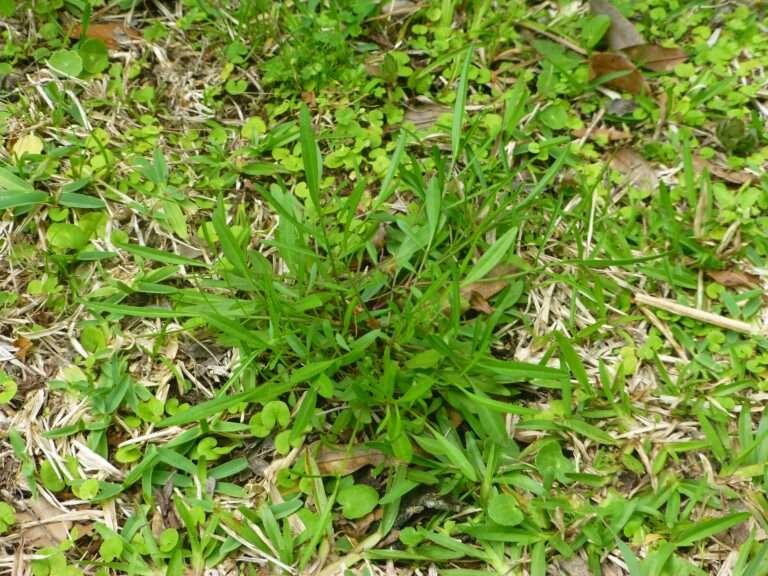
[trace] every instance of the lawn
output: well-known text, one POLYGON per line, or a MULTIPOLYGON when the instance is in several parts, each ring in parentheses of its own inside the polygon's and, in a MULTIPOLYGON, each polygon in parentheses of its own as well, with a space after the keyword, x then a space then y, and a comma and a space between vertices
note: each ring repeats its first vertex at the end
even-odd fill
POLYGON ((524 2, 509 0, 347 0, 271 1, 0 0, 0 574, 12 576, 447 575, 761 576, 768 573, 768 296, 768 5, 757 1, 613 0, 524 2))

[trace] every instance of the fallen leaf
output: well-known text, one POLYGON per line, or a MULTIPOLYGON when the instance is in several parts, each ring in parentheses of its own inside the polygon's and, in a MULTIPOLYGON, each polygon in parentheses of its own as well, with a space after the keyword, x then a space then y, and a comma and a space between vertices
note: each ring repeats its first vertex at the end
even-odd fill
MULTIPOLYGON (((141 33, 135 29, 116 22, 110 22, 106 23, 92 23, 87 27, 85 35, 88 38, 92 38, 100 40, 106 44, 108 48, 116 49, 124 45, 128 44, 133 40, 138 40, 142 38, 141 33)), ((76 39, 80 39, 82 31, 81 26, 77 23, 70 32, 70 38, 76 39)))
POLYGON ((380 13, 380 17, 387 17, 411 14, 419 9, 423 4, 410 1, 411 0, 393 0, 381 6, 380 13))
POLYGON ((716 282, 728 288, 736 288, 740 287, 753 288, 760 286, 760 277, 756 275, 740 271, 732 270, 713 270, 707 271, 707 275, 716 282))
POLYGON ((578 556, 575 556, 567 560, 562 560, 560 563, 560 568, 564 570, 566 575, 571 576, 590 576, 591 572, 588 565, 585 560, 578 556))
POLYGON ((606 105, 605 109, 607 114, 618 116, 626 116, 631 114, 637 108, 637 104, 632 99, 616 99, 614 100, 610 100, 606 105))
POLYGON ((23 502, 24 510, 16 513, 17 524, 23 536, 25 544, 35 549, 56 546, 69 538, 69 531, 72 527, 72 522, 64 520, 49 522, 50 518, 65 516, 64 512, 53 506, 41 497, 23 502))
POLYGON ((509 265, 499 265, 489 272, 486 278, 466 285, 462 286, 460 290, 461 299, 469 302, 469 307, 474 310, 486 314, 490 314, 494 311, 488 300, 500 292, 509 285, 509 281, 504 277, 517 271, 516 267, 509 265))
POLYGON ((308 90, 310 91, 304 91, 301 95, 301 99, 312 109, 316 108, 317 103, 316 102, 316 97, 314 91, 308 90))
POLYGON ((366 466, 377 466, 383 463, 386 458, 382 451, 361 445, 353 446, 333 446, 321 445, 315 457, 319 472, 323 475, 335 475, 344 476, 352 473, 366 466))
POLYGON ((706 170, 709 174, 724 181, 734 184, 739 185, 750 183, 757 180, 757 176, 748 172, 739 172, 728 170, 699 156, 694 156, 693 161, 694 169, 698 172, 702 172, 706 170))
POLYGON ((677 65, 686 61, 688 57, 687 53, 679 48, 667 48, 654 44, 641 44, 627 47, 620 50, 639 66, 657 72, 665 72, 673 70, 677 65))
POLYGON ((607 53, 595 52, 590 56, 589 63, 589 73, 590 81, 610 74, 612 75, 619 72, 624 72, 623 75, 612 78, 604 83, 607 86, 619 90, 635 94, 639 94, 647 90, 647 86, 642 75, 635 65, 624 55, 620 53, 607 53))
POLYGON ((435 124, 441 115, 451 112, 449 108, 445 106, 437 104, 430 103, 428 104, 420 104, 415 107, 407 109, 404 116, 405 121, 412 122, 417 128, 422 129, 428 128, 435 124))
POLYGON ((23 336, 19 336, 14 340, 13 344, 16 349, 15 355, 19 360, 23 361, 26 359, 27 355, 33 346, 32 341, 27 338, 23 336))
POLYGON ((593 14, 598 15, 604 15, 610 17, 611 23, 607 37, 607 43, 611 50, 619 50, 631 46, 641 45, 646 43, 645 38, 623 14, 607 0, 590 0, 590 7, 593 14))
POLYGON ((643 157, 638 152, 631 148, 626 147, 618 150, 612 155, 610 162, 611 167, 626 176, 627 183, 638 188, 652 190, 658 189, 658 179, 653 169, 643 157))
POLYGON ((627 140, 632 138, 632 134, 630 132, 610 127, 604 128, 597 128, 590 131, 586 127, 572 130, 572 135, 578 138, 582 138, 586 135, 591 139, 604 139, 610 141, 614 141, 627 140))

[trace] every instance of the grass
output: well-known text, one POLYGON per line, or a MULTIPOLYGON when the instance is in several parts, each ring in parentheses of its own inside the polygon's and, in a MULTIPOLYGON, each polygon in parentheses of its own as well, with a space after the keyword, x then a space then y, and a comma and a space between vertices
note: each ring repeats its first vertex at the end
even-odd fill
POLYGON ((604 42, 622 24, 599 4, 454 2, 183 3, 176 5, 1 0, 3 46, 0 50, 0 541, 0 569, 9 574, 322 574, 447 574, 760 575, 767 571, 765 368, 768 358, 764 313, 767 191, 765 7, 648 1, 618 6, 647 44, 634 52, 649 55, 681 47, 653 70, 628 64, 590 76, 590 53, 620 50, 604 42))

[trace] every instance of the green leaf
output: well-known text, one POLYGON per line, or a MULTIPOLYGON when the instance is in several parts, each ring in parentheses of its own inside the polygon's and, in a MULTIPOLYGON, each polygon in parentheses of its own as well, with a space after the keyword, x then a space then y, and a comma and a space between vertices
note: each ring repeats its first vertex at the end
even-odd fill
POLYGON ((523 522, 524 516, 515 497, 510 494, 498 493, 491 497, 488 503, 487 510, 488 515, 493 522, 505 526, 514 526, 523 522))
POLYGON ((567 428, 600 444, 615 445, 617 441, 609 434, 603 430, 582 420, 574 418, 564 420, 563 425, 567 428))
POLYGON ((0 210, 27 207, 45 203, 48 199, 48 195, 42 192, 32 191, 34 192, 22 193, 0 194, 0 210))
POLYGON ((320 184, 322 173, 322 161, 318 145, 316 141, 309 111, 305 104, 300 109, 300 140, 305 177, 310 197, 317 213, 321 214, 320 193, 320 184))
POLYGON ((752 515, 747 512, 740 512, 727 515, 722 517, 705 520, 688 525, 688 524, 673 530, 674 539, 674 543, 679 547, 689 546, 698 541, 715 535, 748 520, 752 515))
POLYGON ((4 371, 0 370, 0 405, 9 403, 15 396, 17 391, 17 382, 4 371))
POLYGON ((14 15, 16 8, 16 0, 0 0, 0 17, 8 18, 14 15))
MULTIPOLYGON (((560 350, 561 357, 570 373, 577 381, 582 391, 589 393, 590 395, 594 395, 594 391, 592 387, 586 370, 576 350, 569 339, 560 332, 556 332, 555 337, 558 343, 560 350)), ((565 408, 569 414, 571 410, 570 399, 563 398, 566 404, 565 408)))
POLYGON ((377 492, 373 487, 363 484, 353 484, 339 489, 337 500, 341 504, 344 517, 348 519, 357 519, 367 515, 374 510, 377 505, 379 500, 379 496, 377 492))
POLYGON ((51 246, 61 251, 72 250, 78 250, 83 247, 88 243, 89 237, 87 233, 77 225, 69 223, 63 222, 61 223, 55 223, 50 225, 46 233, 47 240, 51 246))
POLYGON ((95 479, 89 479, 78 482, 73 486, 73 491, 77 497, 86 500, 91 500, 95 498, 99 491, 99 481, 95 479))
POLYGON ((160 262, 165 264, 198 267, 209 267, 205 262, 146 246, 143 246, 121 242, 114 239, 111 241, 115 246, 129 253, 147 260, 160 262))
POLYGON ((33 193, 34 189, 32 185, 19 177, 11 171, 6 168, 0 167, 0 191, 10 194, 16 194, 33 193))
POLYGON ((453 117, 451 131, 451 165, 454 166, 458 158, 461 147, 461 140, 468 85, 468 76, 473 52, 473 48, 469 47, 466 52, 457 88, 457 94, 453 110, 453 117))
POLYGON ((564 130, 568 125, 568 121, 569 119, 567 110, 562 105, 551 105, 540 112, 538 117, 543 125, 553 130, 564 130))
POLYGON ((435 367, 440 362, 442 355, 439 351, 431 349, 419 353, 410 358, 406 363, 406 368, 411 369, 429 369, 435 367))
POLYGON ((541 475, 544 484, 547 489, 551 488, 552 484, 555 480, 563 482, 567 479, 566 474, 574 470, 574 466, 572 462, 564 457, 559 442, 552 440, 545 443, 539 450, 535 458, 536 467, 541 475))
POLYGON ((461 285, 466 286, 482 279, 497 265, 507 256, 517 236, 517 228, 511 228, 505 233, 484 253, 464 279, 461 285))
POLYGON ((74 192, 62 192, 59 196, 57 203, 61 206, 83 209, 101 209, 105 207, 105 203, 101 198, 85 194, 74 192))
POLYGON ((109 60, 107 48, 104 42, 95 38, 84 38, 80 43, 78 51, 82 61, 82 65, 86 72, 93 74, 97 74, 105 70, 109 65, 109 60))
POLYGON ((66 485, 62 478, 57 473, 52 463, 48 460, 44 460, 40 467, 40 478, 42 483, 45 488, 52 492, 58 492, 64 489, 66 485))
POLYGON ((474 467, 467 458, 463 449, 458 446, 448 438, 433 430, 435 440, 449 461, 459 469, 466 478, 473 482, 477 482, 477 473, 474 467))
POLYGON ((123 551, 123 544, 122 539, 118 536, 115 536, 104 539, 99 548, 99 553, 102 559, 106 562, 112 562, 118 558, 119 558, 123 551))
POLYGON ((611 18, 605 14, 598 14, 585 18, 582 27, 582 36, 586 49, 592 49, 598 44, 610 27, 611 23, 611 18))
POLYGON ((83 69, 83 62, 81 56, 76 51, 64 49, 60 49, 52 54, 48 62, 49 66, 56 71, 69 76, 75 77, 79 76, 83 69))
POLYGON ((158 538, 158 547, 162 552, 167 553, 173 550, 179 542, 179 532, 174 528, 167 528, 162 532, 158 538))
POLYGON ((8 526, 13 525, 16 521, 16 514, 14 509, 12 506, 5 502, 0 501, 0 522, 8 526))

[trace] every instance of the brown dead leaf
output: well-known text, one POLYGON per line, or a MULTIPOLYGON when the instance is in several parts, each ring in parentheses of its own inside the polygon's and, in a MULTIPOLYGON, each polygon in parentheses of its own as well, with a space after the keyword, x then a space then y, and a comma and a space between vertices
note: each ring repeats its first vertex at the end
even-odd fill
POLYGON ((658 179, 653 169, 644 158, 644 157, 632 148, 627 147, 617 150, 610 159, 610 167, 625 175, 628 184, 643 189, 654 190, 658 188, 658 179))
POLYGON ((19 360, 24 361, 29 353, 33 346, 32 341, 27 338, 23 336, 19 336, 14 340, 13 344, 16 349, 15 355, 19 360))
POLYGON ((608 47, 612 50, 619 50, 631 46, 645 44, 646 40, 643 36, 627 18, 608 0, 590 0, 590 7, 593 14, 598 15, 604 15, 610 17, 611 23, 607 36, 608 47))
POLYGON ((668 48, 653 44, 641 44, 633 46, 625 47, 621 51, 640 67, 659 72, 665 72, 673 70, 677 65, 686 61, 688 57, 687 53, 679 48, 668 48))
POLYGON ((757 180, 757 176, 748 172, 737 172, 726 169, 712 162, 698 156, 694 156, 693 162, 694 169, 698 172, 702 172, 706 170, 709 174, 724 181, 737 185, 747 184, 757 180))
POLYGON ((316 462, 321 475, 348 475, 366 466, 378 466, 386 460, 384 453, 378 450, 361 445, 353 446, 330 446, 322 445, 316 455, 316 462))
MULTIPOLYGON (((138 40, 142 38, 141 33, 135 29, 116 22, 109 22, 105 23, 92 23, 87 27, 85 36, 103 41, 108 48, 115 49, 130 43, 133 40, 138 40)), ((70 38, 77 39, 81 38, 82 29, 80 25, 76 24, 70 32, 70 38)))
POLYGON ((412 122, 418 129, 425 129, 430 127, 435 124, 441 115, 450 112, 450 109, 446 106, 432 103, 419 104, 414 107, 407 110, 404 116, 405 121, 412 122))
POLYGON ((383 508, 377 507, 376 509, 359 520, 353 521, 342 520, 340 523, 342 531, 348 536, 358 540, 365 536, 374 522, 378 522, 383 517, 383 508))
POLYGON ((760 277, 754 274, 744 272, 735 270, 709 270, 706 275, 716 282, 728 288, 737 288, 741 287, 752 288, 760 287, 760 277))
POLYGON ((42 497, 24 502, 25 509, 16 514, 17 523, 22 534, 26 545, 35 548, 54 547, 69 538, 69 531, 72 527, 72 522, 64 520, 49 522, 51 518, 63 516, 65 513, 51 505, 42 497))
POLYGON ((597 128, 589 131, 587 127, 583 127, 572 131, 572 135, 578 138, 582 138, 586 135, 591 139, 604 139, 608 141, 615 141, 628 140, 632 138, 632 134, 628 131, 616 129, 611 127, 597 128))
POLYGON ((588 565, 584 559, 578 556, 575 556, 567 560, 560 561, 560 567, 564 572, 560 573, 569 576, 588 576, 592 573, 588 565))
POLYGON ((311 109, 315 109, 317 105, 315 92, 310 90, 309 91, 305 91, 301 93, 301 98, 311 109))
POLYGON ((460 293, 462 300, 468 301, 471 309, 484 314, 491 314, 493 310, 488 300, 500 292, 509 285, 509 281, 502 277, 518 271, 516 267, 509 265, 499 265, 492 270, 485 279, 465 285, 460 288, 460 293))
POLYGON ((589 75, 590 81, 610 74, 612 75, 619 72, 624 72, 622 76, 615 77, 603 83, 609 87, 634 94, 639 94, 647 91, 647 86, 641 73, 633 63, 624 55, 620 53, 609 53, 595 52, 590 56, 589 63, 589 75))

